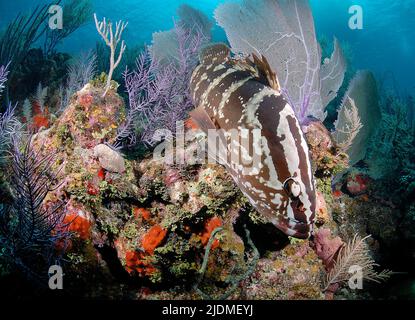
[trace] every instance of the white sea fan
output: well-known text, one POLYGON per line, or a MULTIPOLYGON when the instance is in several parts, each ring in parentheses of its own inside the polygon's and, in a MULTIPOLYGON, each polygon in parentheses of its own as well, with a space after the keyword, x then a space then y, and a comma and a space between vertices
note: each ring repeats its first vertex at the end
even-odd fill
POLYGON ((22 107, 22 111, 24 118, 25 116, 26 122, 27 123, 31 123, 32 121, 32 105, 29 99, 25 99, 22 107))
POLYGON ((359 116, 359 112, 353 99, 347 96, 347 99, 340 109, 338 113, 338 118, 335 123, 335 130, 333 134, 333 137, 338 145, 343 151, 347 151, 353 144, 353 142, 359 133, 363 126, 361 120, 359 116))
POLYGON ((344 80, 345 73, 346 67, 346 61, 339 43, 335 37, 334 42, 334 49, 332 54, 330 58, 326 58, 321 66, 320 77, 321 88, 320 91, 323 107, 327 106, 337 95, 337 92, 341 86, 344 80))
POLYGON ((317 41, 316 36, 313 17, 307 0, 289 0, 285 1, 267 0, 244 0, 240 3, 226 3, 218 7, 215 12, 215 17, 219 25, 224 28, 234 53, 264 55, 276 73, 282 88, 283 93, 294 109, 301 123, 308 116, 313 116, 321 120, 325 118, 325 108, 330 101, 335 98, 343 80, 346 67, 346 63, 337 40, 334 41, 334 51, 330 59, 326 59, 323 65, 321 65, 321 49, 317 41))
POLYGON ((205 38, 210 38, 211 34, 211 30, 213 25, 207 16, 202 12, 188 5, 184 4, 178 8, 178 15, 181 22, 184 28, 192 30, 192 28, 194 32, 199 32, 203 34, 205 38))
POLYGON ((33 95, 33 99, 39 106, 42 113, 45 111, 45 100, 47 96, 48 92, 48 88, 47 87, 43 88, 41 83, 39 83, 36 90, 35 94, 33 95))
POLYGON ((97 58, 92 50, 85 53, 81 53, 68 67, 68 78, 65 84, 60 86, 59 91, 60 100, 60 104, 58 112, 62 113, 67 106, 72 95, 81 89, 89 82, 94 78, 97 72, 97 58))
MULTIPOLYGON (((375 133, 379 125, 381 118, 381 114, 378 99, 377 83, 372 73, 368 71, 359 71, 350 83, 349 87, 346 93, 342 104, 340 108, 338 121, 336 127, 346 131, 344 120, 347 120, 343 111, 355 109, 354 112, 358 114, 362 126, 359 131, 354 132, 353 143, 348 146, 347 151, 350 164, 352 165, 365 158, 368 146, 374 133, 375 133), (350 105, 352 100, 354 105, 350 105)), ((348 145, 347 141, 350 137, 338 131, 335 135, 336 141, 341 145, 348 145)), ((351 113, 350 116, 356 116, 351 113)))
POLYGON ((0 94, 2 93, 4 88, 5 88, 5 84, 7 81, 7 77, 9 73, 8 68, 9 65, 4 66, 4 65, 0 67, 0 94))
POLYGON ((207 16, 205 16, 202 12, 187 5, 183 5, 178 8, 179 21, 175 23, 175 28, 167 31, 154 32, 152 36, 152 44, 150 48, 151 53, 161 66, 165 66, 174 63, 178 65, 185 59, 187 59, 186 55, 193 55, 197 57, 193 51, 210 42, 211 38, 211 29, 212 25, 207 16), (185 44, 185 46, 180 47, 179 44, 185 44))

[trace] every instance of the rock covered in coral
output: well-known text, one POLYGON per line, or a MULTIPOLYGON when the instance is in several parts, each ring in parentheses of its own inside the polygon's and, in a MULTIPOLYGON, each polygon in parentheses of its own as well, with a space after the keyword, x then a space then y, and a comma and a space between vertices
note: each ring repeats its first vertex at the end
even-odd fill
MULTIPOLYGON (((302 129, 304 133, 307 137, 307 141, 309 145, 315 147, 319 146, 322 150, 327 150, 331 149, 334 145, 330 133, 321 121, 310 117, 306 119, 306 120, 302 125, 302 129)), ((311 154, 314 156, 314 153, 311 154)))
MULTIPOLYGON (((71 263, 66 276, 85 282, 96 281, 119 293, 123 292, 133 298, 202 298, 201 292, 212 297, 223 296, 235 299, 246 297, 259 298, 322 298, 321 279, 322 262, 312 250, 307 241, 288 243, 283 250, 263 238, 269 225, 256 213, 236 186, 224 167, 212 164, 172 165, 151 157, 129 161, 104 144, 114 141, 117 127, 122 123, 124 111, 121 99, 111 89, 106 97, 102 98, 103 89, 89 84, 74 96, 64 113, 49 130, 43 131, 34 137, 34 145, 43 152, 56 154, 56 167, 61 167, 61 177, 64 183, 50 196, 50 200, 65 198, 68 202, 66 220, 73 235, 70 246, 61 246, 71 263), (257 239, 263 256, 256 257, 254 249, 242 231, 247 225, 255 226, 253 236, 257 239), (207 253, 209 258, 203 268, 203 262, 207 253), (218 232, 214 239, 210 239, 214 231, 218 232), (126 282, 128 289, 120 289, 126 282), (244 290, 252 287, 256 290, 244 290)), ((113 291, 107 293, 103 286, 99 291, 85 292, 85 296, 114 296, 113 291)), ((273 228, 273 233, 278 234, 278 230, 273 228)))
POLYGON ((70 245, 67 249, 66 255, 69 262, 68 267, 74 272, 78 272, 76 279, 84 278, 89 279, 89 272, 98 266, 102 267, 99 272, 105 274, 109 272, 108 267, 100 251, 95 247, 104 248, 108 243, 109 233, 100 231, 97 226, 104 221, 109 224, 118 222, 118 216, 125 215, 126 205, 122 203, 122 199, 128 197, 133 198, 137 196, 137 186, 131 183, 134 176, 131 166, 122 175, 106 170, 94 154, 94 147, 105 142, 110 143, 114 141, 117 127, 123 120, 124 108, 123 101, 114 91, 110 91, 106 97, 102 98, 102 89, 89 84, 71 98, 71 102, 62 115, 48 130, 42 131, 33 137, 33 144, 42 154, 53 154, 55 162, 53 166, 59 171, 58 177, 62 182, 56 190, 48 195, 47 201, 52 202, 60 198, 67 202, 65 222, 68 223, 68 229, 73 234, 70 245))
POLYGON ((332 221, 332 217, 330 211, 329 213, 329 208, 322 192, 318 191, 317 192, 316 213, 316 224, 318 225, 322 225, 330 223, 332 221))
POLYGON ((76 143, 77 146, 88 149, 96 146, 104 142, 106 142, 110 144, 114 142, 116 135, 116 130, 123 120, 125 116, 124 103, 121 97, 113 91, 104 98, 102 96, 102 88, 88 83, 84 88, 75 94, 71 99, 70 104, 54 126, 57 131, 52 130, 52 133, 63 134, 65 130, 70 132, 72 138, 76 143))
POLYGON ((305 135, 310 149, 310 153, 316 176, 321 177, 330 177, 341 171, 348 166, 348 157, 337 148, 330 133, 326 128, 321 121, 309 117, 302 126, 303 131, 305 135))
MULTIPOLYGON (((221 166, 191 166, 179 168, 172 167, 160 161, 151 158, 142 160, 136 167, 136 172, 141 204, 132 207, 133 214, 131 219, 122 227, 116 240, 116 247, 118 256, 131 276, 146 278, 156 283, 174 282, 179 283, 192 283, 201 265, 205 249, 211 234, 216 228, 221 226, 225 227, 225 232, 212 244, 212 256, 223 259, 219 265, 223 269, 214 271, 209 267, 206 274, 207 281, 212 277, 217 277, 227 270, 226 265, 236 263, 243 255, 244 243, 234 232, 230 221, 235 211, 247 202, 235 187, 231 178, 221 166)), ((215 263, 209 265, 215 267, 215 263)))
POLYGON ((290 299, 300 300, 305 299, 310 299, 315 300, 320 299, 324 299, 321 286, 321 276, 324 272, 324 268, 321 261, 316 254, 307 241, 300 241, 285 248, 279 252, 271 252, 268 256, 261 259, 252 277, 245 283, 244 294, 247 299, 264 299, 268 300, 281 299, 285 300, 290 299))
POLYGON ((323 226, 336 229, 336 224, 333 219, 332 214, 333 203, 335 200, 332 188, 332 177, 347 169, 348 163, 347 155, 342 152, 337 147, 330 132, 326 128, 321 121, 308 117, 302 126, 310 151, 316 182, 317 189, 316 194, 317 198, 316 215, 316 223, 318 227, 323 226))
MULTIPOLYGON (((87 297, 126 295, 130 298, 150 299, 157 298, 170 299, 183 298, 224 297, 232 299, 320 299, 325 297, 322 291, 324 275, 331 266, 344 239, 350 239, 354 227, 366 227, 378 234, 383 231, 373 219, 370 224, 358 214, 366 209, 362 195, 351 198, 342 186, 332 191, 331 176, 344 165, 347 159, 339 155, 329 133, 320 122, 312 121, 306 125, 306 135, 319 175, 317 182, 317 227, 313 241, 289 240, 255 211, 237 187, 224 167, 211 164, 188 164, 174 165, 150 156, 141 159, 129 160, 106 145, 114 141, 117 128, 124 119, 122 99, 112 90, 102 99, 103 88, 89 84, 73 97, 70 105, 52 127, 34 136, 34 145, 42 152, 56 154, 56 168, 61 167, 62 185, 47 198, 49 202, 65 198, 68 202, 66 220, 73 235, 70 244, 59 244, 59 250, 63 251, 70 262, 67 272, 69 278, 75 277, 74 284, 100 282, 100 289, 84 292, 87 297), (253 242, 242 231, 251 229, 253 242), (270 233, 282 239, 268 239, 270 233), (353 217, 345 217, 349 212, 357 212, 353 217), (255 255, 257 245, 261 255, 255 255), (348 220, 342 226, 342 219, 348 220), (216 232, 215 239, 210 238, 216 232)), ((198 138, 187 142, 191 151, 198 138)))

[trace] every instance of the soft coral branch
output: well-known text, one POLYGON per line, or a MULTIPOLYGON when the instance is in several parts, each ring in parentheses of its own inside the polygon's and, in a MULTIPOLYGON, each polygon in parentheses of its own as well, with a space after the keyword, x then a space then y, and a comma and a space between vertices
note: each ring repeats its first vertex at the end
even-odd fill
POLYGON ((4 161, 7 156, 7 153, 11 145, 12 139, 13 137, 17 137, 21 135, 22 124, 18 121, 14 114, 16 106, 9 104, 7 109, 2 115, 0 112, 0 164, 4 161))
POLYGON ((110 68, 108 74, 107 82, 103 96, 105 96, 109 90, 111 86, 111 82, 114 71, 117 67, 121 61, 123 55, 126 49, 126 44, 122 39, 122 35, 128 24, 128 22, 118 21, 115 25, 115 32, 114 34, 113 26, 112 22, 108 21, 108 23, 104 17, 103 21, 98 21, 96 14, 94 14, 94 18, 97 31, 102 38, 110 49, 110 68), (118 55, 116 58, 116 53, 118 49, 118 45, 121 43, 118 53, 118 55))

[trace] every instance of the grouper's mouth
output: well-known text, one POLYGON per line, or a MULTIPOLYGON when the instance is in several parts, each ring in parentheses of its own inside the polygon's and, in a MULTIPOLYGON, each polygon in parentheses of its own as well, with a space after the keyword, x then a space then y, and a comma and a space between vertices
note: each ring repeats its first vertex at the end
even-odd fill
POLYGON ((293 219, 286 216, 280 215, 273 223, 277 228, 289 236, 290 236, 302 239, 306 239, 310 237, 313 229, 313 224, 299 221, 300 220, 293 219))

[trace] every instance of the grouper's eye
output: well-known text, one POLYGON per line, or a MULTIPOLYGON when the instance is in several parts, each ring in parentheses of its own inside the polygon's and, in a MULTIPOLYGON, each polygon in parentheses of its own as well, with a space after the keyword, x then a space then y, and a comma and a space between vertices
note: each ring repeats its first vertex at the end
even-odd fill
POLYGON ((299 183, 292 178, 290 178, 286 180, 284 184, 284 189, 287 193, 290 198, 295 199, 296 199, 300 196, 301 192, 301 188, 299 183))

